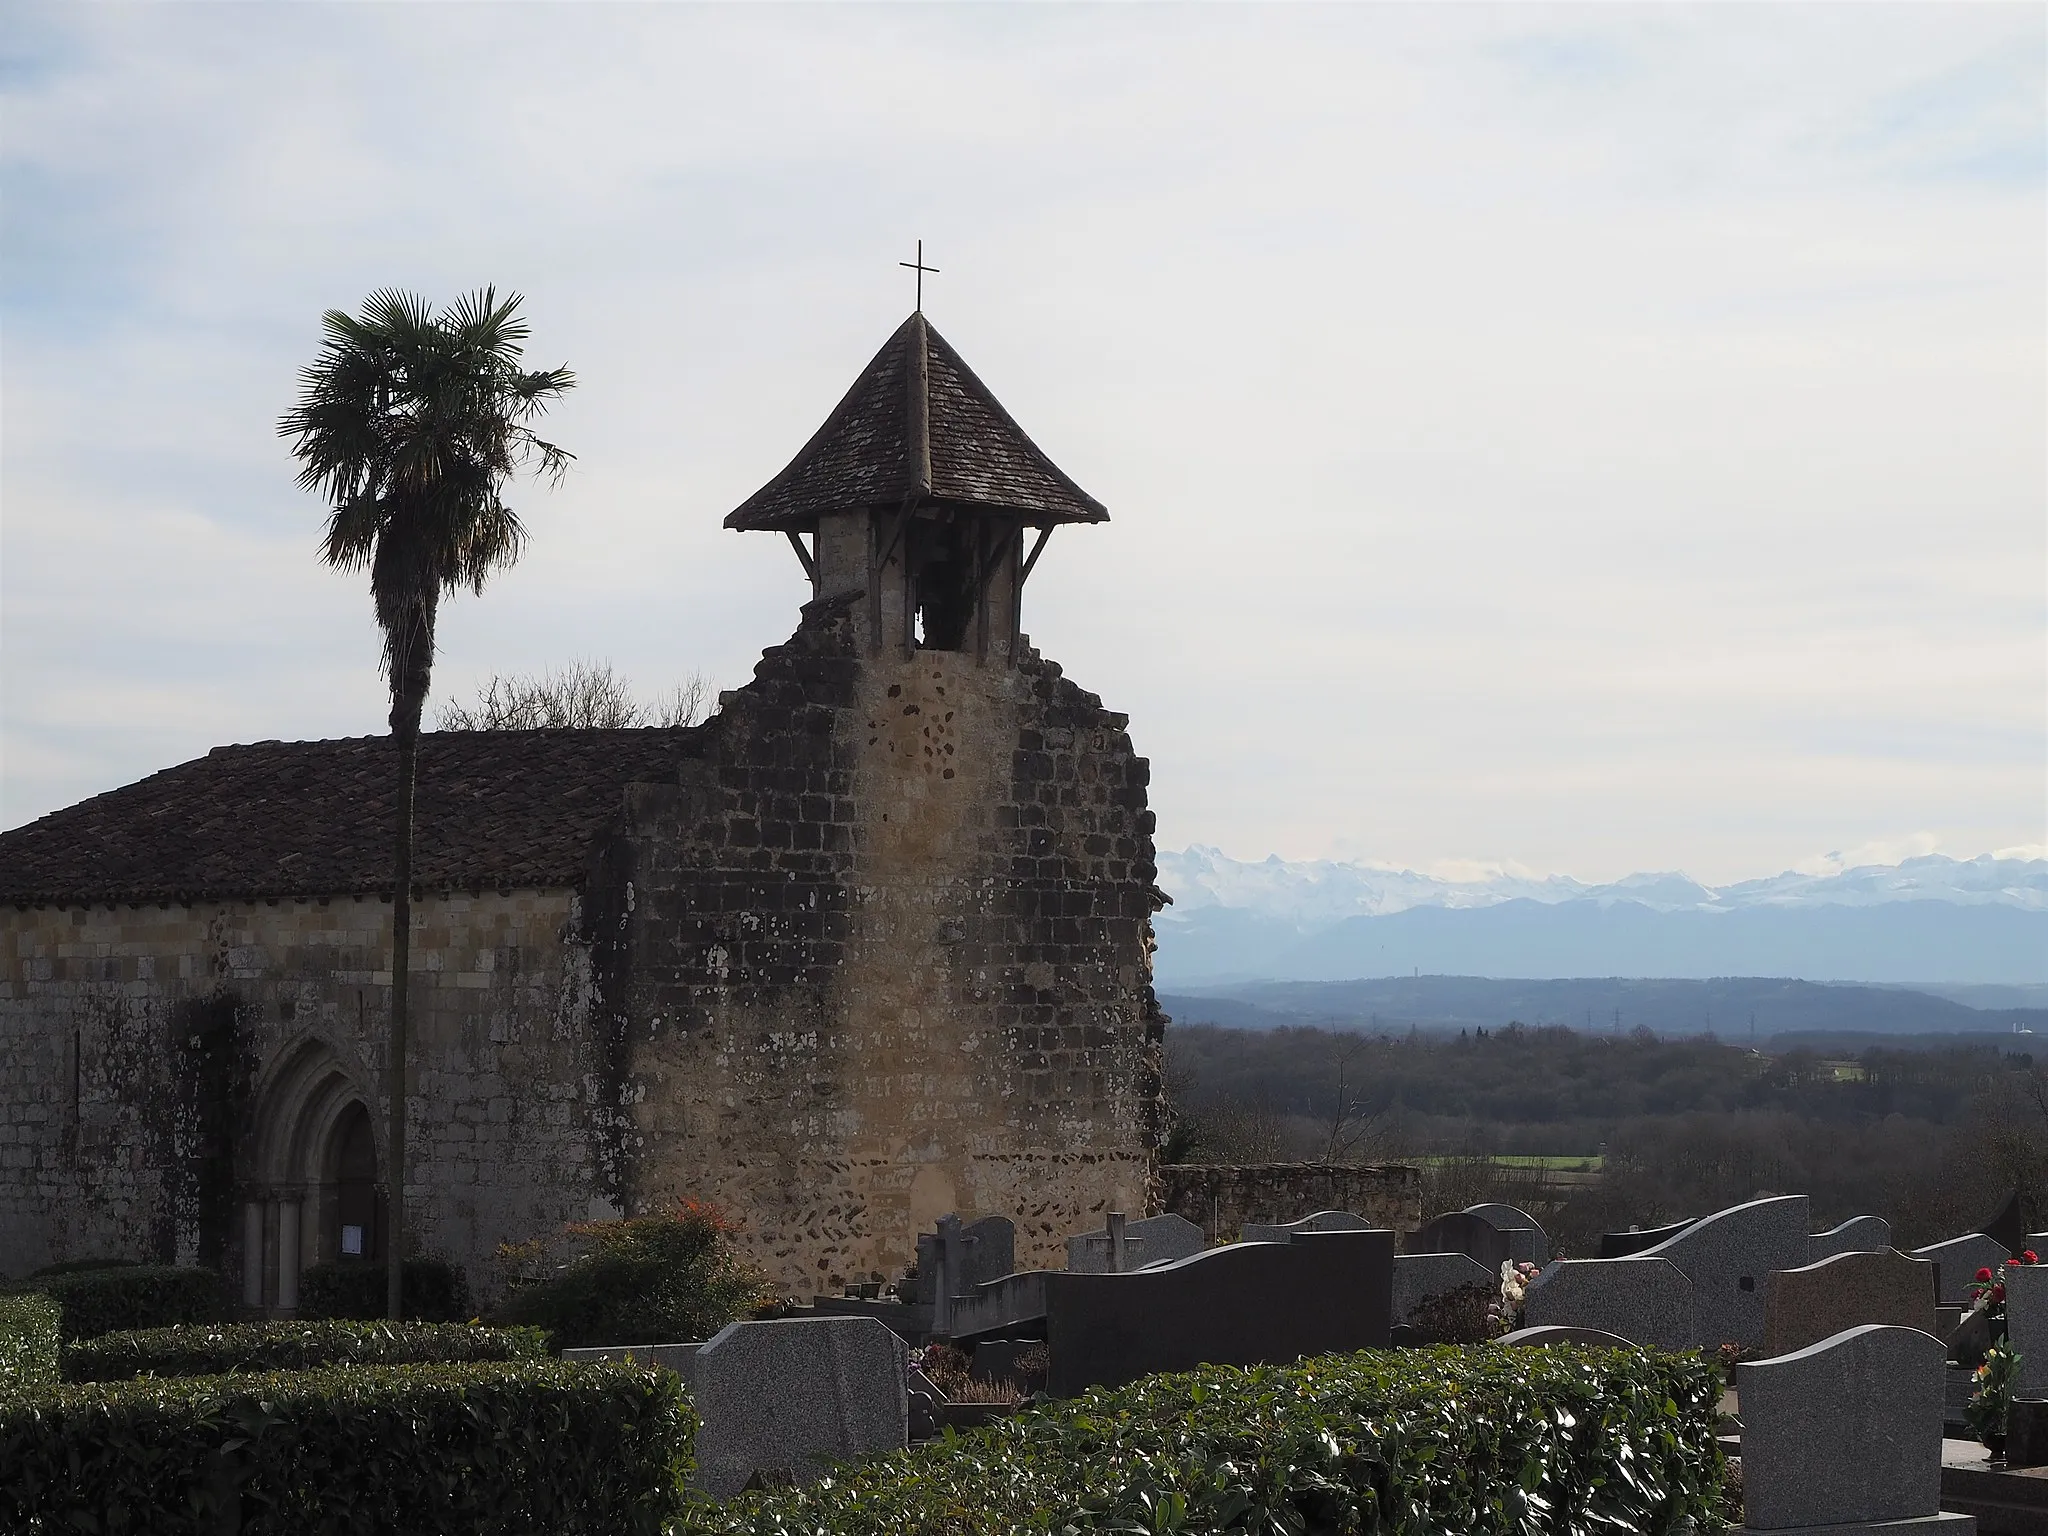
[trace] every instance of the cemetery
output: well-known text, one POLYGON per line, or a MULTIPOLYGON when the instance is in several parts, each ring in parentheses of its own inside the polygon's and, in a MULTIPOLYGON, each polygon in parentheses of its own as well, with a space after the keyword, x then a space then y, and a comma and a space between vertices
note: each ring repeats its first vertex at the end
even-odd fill
MULTIPOLYGON (((1010 1218, 942 1216, 892 1277, 797 1301, 743 1285, 700 1208, 677 1220, 699 1240, 662 1249, 665 1292, 632 1300, 616 1234, 480 1320, 231 1319, 220 1276, 162 1265, 63 1268, 0 1292, 0 1528, 29 1531, 517 1530, 676 1533, 1081 1530, 1624 1530, 1650 1532, 2048 1532, 2048 1277, 2015 1206, 1980 1231, 1902 1254, 1880 1220, 1814 1231, 1806 1196, 1762 1198, 1654 1233, 1611 1233, 1597 1258, 1560 1257, 1533 1216, 1497 1202, 1444 1213, 1400 1233, 1342 1211, 1272 1212, 1216 1243, 1185 1217, 1108 1212, 1100 1226, 1068 1235, 1062 1268, 1019 1268, 1010 1218), (615 1328, 672 1334, 593 1341, 562 1324, 562 1295, 615 1328)), ((417 1311, 469 1304, 461 1283, 421 1269, 417 1311)))

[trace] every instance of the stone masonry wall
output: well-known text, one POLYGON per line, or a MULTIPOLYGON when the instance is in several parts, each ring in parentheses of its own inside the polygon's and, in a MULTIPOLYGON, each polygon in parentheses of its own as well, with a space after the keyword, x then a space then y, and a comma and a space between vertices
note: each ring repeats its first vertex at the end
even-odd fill
POLYGON ((674 787, 637 786, 591 917, 601 1014, 622 1046, 622 1098, 633 1114, 624 1199, 638 1211, 686 1197, 714 1199, 742 1221, 751 1252, 787 1294, 903 1269, 917 1233, 947 1211, 1016 1219, 1019 1265, 1063 1262, 1062 1240, 1112 1210, 1147 1207, 1158 1124, 1160 1015, 1150 984, 1150 918, 1157 905, 1145 761, 1132 752, 1125 722, 1027 649, 1017 666, 944 651, 859 655, 859 599, 815 601, 794 639, 764 656, 752 684, 725 697, 674 787))
MULTIPOLYGON (((55 1260, 108 1256, 218 1262, 233 1279, 241 1270, 241 1207, 260 1144, 286 1141, 291 1128, 267 1125, 266 1091, 281 1061, 319 1051, 369 1105, 384 1170, 384 1056, 389 1004, 389 904, 373 899, 0 910, 0 1158, 0 1273, 18 1275, 55 1260)), ((525 892, 430 896, 416 903, 409 1221, 418 1247, 462 1262, 481 1291, 490 1288, 489 1259, 499 1242, 535 1236, 592 1214, 606 1129, 606 1076, 588 1024, 589 967, 571 892, 525 892)), ((320 1237, 309 1214, 303 1253, 311 1263, 320 1237)))
POLYGON ((1321 1210, 1345 1210, 1403 1235, 1421 1226, 1421 1170, 1412 1166, 1297 1163, 1249 1165, 1164 1164, 1159 1171, 1162 1197, 1160 1209, 1199 1224, 1211 1241, 1232 1241, 1246 1222, 1287 1223, 1321 1210))

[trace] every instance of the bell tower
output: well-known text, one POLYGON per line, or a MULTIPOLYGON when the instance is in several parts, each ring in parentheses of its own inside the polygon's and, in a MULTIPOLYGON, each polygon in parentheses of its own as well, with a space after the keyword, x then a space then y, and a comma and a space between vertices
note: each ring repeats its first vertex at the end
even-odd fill
POLYGON ((859 593, 864 600, 858 638, 863 654, 878 659, 928 650, 971 653, 978 661, 1012 664, 1018 652, 1022 591, 1054 528, 1062 524, 1107 521, 1108 513, 1039 449, 919 310, 894 332, 808 443, 779 474, 726 518, 729 529, 785 533, 806 570, 816 599, 859 593))

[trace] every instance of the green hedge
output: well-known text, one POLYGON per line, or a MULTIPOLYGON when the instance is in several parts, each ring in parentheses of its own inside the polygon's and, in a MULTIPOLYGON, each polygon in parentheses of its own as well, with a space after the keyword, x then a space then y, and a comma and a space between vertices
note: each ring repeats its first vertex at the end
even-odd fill
POLYGON ((1487 1536, 1600 1531, 1665 1536, 1713 1512, 1724 1467, 1713 1434, 1721 1386, 1716 1366, 1697 1357, 1550 1347, 1444 1346, 1315 1358, 1285 1367, 1221 1368, 1157 1377, 1027 1412, 1002 1424, 861 1464, 809 1487, 746 1495, 725 1506, 694 1503, 676 1528, 678 1536, 972 1536, 1070 1532, 1283 1532, 1487 1536))
POLYGON ((110 1334, 68 1346, 63 1353, 63 1378, 75 1382, 117 1381, 144 1375, 193 1376, 252 1371, 307 1370, 339 1365, 396 1365, 500 1361, 544 1357, 547 1337, 538 1330, 481 1328, 464 1324, 399 1324, 337 1320, 318 1320, 194 1326, 110 1334))
MULTIPOLYGON (((298 1313, 307 1318, 368 1320, 388 1317, 388 1282, 386 1266, 379 1261, 343 1260, 314 1265, 303 1272, 300 1281, 298 1313)), ((401 1311, 407 1321, 464 1322, 476 1315, 463 1269, 439 1257, 406 1258, 402 1270, 401 1311)))
POLYGON ((0 1391, 53 1384, 58 1378, 60 1315, 57 1305, 45 1295, 32 1294, 0 1295, 0 1391))
POLYGON ((211 1536, 227 1528, 245 1536, 450 1531, 496 1536, 654 1533, 681 1504, 695 1425, 676 1377, 667 1372, 549 1360, 180 1378, 69 1386, 0 1398, 0 1530, 31 1532, 90 1530, 104 1536, 211 1536))
POLYGON ((222 1277, 213 1270, 155 1265, 129 1265, 120 1267, 42 1275, 17 1285, 16 1290, 44 1293, 57 1303, 61 1313, 61 1335, 67 1340, 87 1339, 111 1332, 215 1322, 233 1314, 222 1277))

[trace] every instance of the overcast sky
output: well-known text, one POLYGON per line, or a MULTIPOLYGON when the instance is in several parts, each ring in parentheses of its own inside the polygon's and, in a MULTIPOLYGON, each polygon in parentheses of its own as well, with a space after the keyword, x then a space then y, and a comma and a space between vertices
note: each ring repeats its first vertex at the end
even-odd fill
POLYGON ((714 8, 582 5, 27 7, 0 3, 0 750, 0 825, 11 826, 227 742, 379 732, 386 708, 366 587, 317 562, 321 507, 298 491, 274 424, 317 346, 319 312, 395 284, 442 300, 489 281, 527 295, 536 365, 571 364, 583 382, 550 423, 580 460, 561 490, 520 489, 533 546, 519 568, 443 610, 436 697, 575 658, 609 660, 649 692, 700 669, 729 687, 792 628, 805 585, 782 539, 722 532, 720 518, 785 463, 912 304, 902 260, 926 240, 928 314, 1036 438, 1113 516, 1055 537, 1026 597, 1033 640, 1118 710, 1153 763, 1161 845, 1387 861, 1448 874, 1496 864, 1594 879, 1674 867, 1719 882, 1844 854, 1975 853, 2048 841, 2048 315, 2048 44, 2042 7, 714 8))

